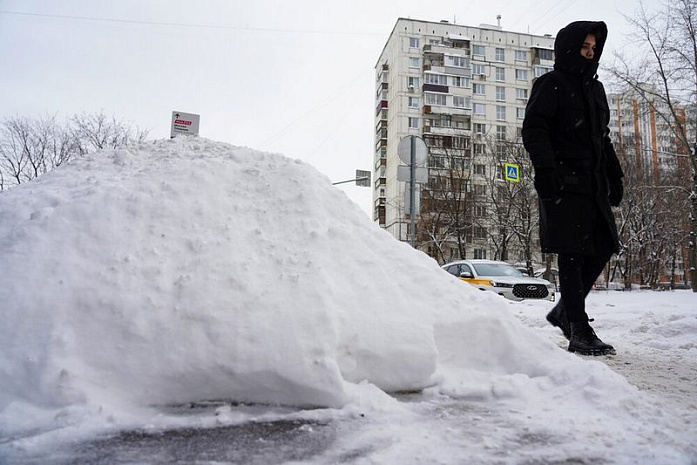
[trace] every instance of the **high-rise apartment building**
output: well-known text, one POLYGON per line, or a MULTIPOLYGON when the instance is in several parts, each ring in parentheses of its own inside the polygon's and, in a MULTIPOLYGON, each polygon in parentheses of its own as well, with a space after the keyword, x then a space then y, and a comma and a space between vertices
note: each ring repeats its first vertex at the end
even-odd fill
MULTIPOLYGON (((450 252, 440 254, 442 259, 459 258, 464 249, 468 258, 495 258, 492 252, 499 231, 493 222, 488 222, 487 191, 493 170, 500 170, 489 155, 499 152, 522 150, 520 135, 527 101, 534 79, 552 69, 554 62, 553 50, 554 38, 507 31, 495 25, 465 26, 444 21, 433 22, 399 18, 376 64, 375 163, 374 220, 398 239, 408 241, 411 233, 407 204, 407 183, 398 178, 398 166, 403 165, 398 156, 398 144, 404 136, 414 135, 423 138, 429 149, 428 161, 429 183, 435 182, 434 174, 458 165, 462 175, 444 180, 450 188, 460 189, 469 200, 463 226, 468 231, 457 251, 453 245, 443 244, 450 252)), ((443 201, 432 194, 421 199, 419 219, 443 201)), ((516 262, 518 256, 502 257, 516 262)), ((422 191, 421 186, 416 193, 417 201, 422 191)))

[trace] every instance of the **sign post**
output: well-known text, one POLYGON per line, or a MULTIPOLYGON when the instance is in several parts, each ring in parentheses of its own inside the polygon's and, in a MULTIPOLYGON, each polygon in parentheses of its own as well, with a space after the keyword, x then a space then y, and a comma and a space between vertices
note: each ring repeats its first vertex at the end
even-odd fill
POLYGON ((174 111, 172 112, 171 127, 171 138, 172 138, 178 135, 198 136, 199 130, 200 115, 174 111))
POLYGON ((407 187, 409 191, 406 203, 408 207, 410 218, 410 244, 415 248, 416 242, 416 206, 415 191, 417 182, 421 179, 427 182, 428 176, 427 168, 419 168, 419 165, 425 164, 428 153, 428 149, 423 139, 417 136, 410 135, 401 139, 398 146, 398 155, 401 160, 409 166, 408 178, 405 176, 407 173, 398 169, 398 181, 408 182, 407 187))

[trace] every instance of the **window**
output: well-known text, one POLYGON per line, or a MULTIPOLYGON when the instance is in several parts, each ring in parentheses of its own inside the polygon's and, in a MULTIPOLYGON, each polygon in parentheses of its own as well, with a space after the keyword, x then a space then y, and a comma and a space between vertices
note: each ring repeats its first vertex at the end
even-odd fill
POLYGON ((506 127, 504 126, 498 125, 496 128, 496 139, 502 141, 506 140, 506 127))
POLYGON ((516 69, 515 72, 516 81, 517 80, 527 81, 528 79, 528 74, 527 70, 520 69, 516 69))
POLYGON ((459 96, 453 96, 453 106, 457 108, 465 108, 465 97, 459 96))
POLYGON ((426 74, 425 75, 425 82, 429 84, 433 84, 446 86, 447 84, 447 76, 443 75, 428 73, 426 74))
POLYGON ((496 81, 505 81, 505 68, 497 67, 495 69, 495 77, 496 81))
POLYGON ((497 120, 501 121, 505 121, 506 119, 506 107, 504 106, 496 106, 496 116, 497 120))
POLYGON ((420 59, 415 57, 410 57, 409 60, 409 67, 413 67, 418 68, 420 65, 420 59))
POLYGON ((539 77, 548 72, 550 72, 554 69, 552 67, 536 66, 535 65, 534 70, 535 77, 539 77))
POLYGON ((474 103, 473 108, 474 114, 479 115, 485 116, 486 114, 486 108, 485 104, 479 103, 474 103))
POLYGON ((554 59, 552 50, 544 49, 538 49, 538 55, 541 60, 546 60, 553 61, 554 59))
POLYGON ((409 88, 413 88, 415 89, 419 87, 419 77, 409 76, 407 78, 407 84, 409 88))
POLYGON ((470 85, 470 80, 468 77, 454 76, 452 78, 452 85, 458 87, 469 87, 470 85))
POLYGON ((475 205, 474 208, 474 216, 479 218, 486 217, 486 208, 485 206, 475 205))
POLYGON ((469 66, 468 59, 465 57, 449 55, 445 55, 445 65, 452 67, 458 67, 465 68, 469 66))
POLYGON ((419 98, 415 97, 409 97, 408 99, 408 103, 409 107, 414 108, 418 108, 419 106, 419 98))
POLYGON ((474 167, 474 173, 478 175, 486 175, 486 165, 482 164, 475 164, 474 167))
POLYGON ((412 48, 419 48, 419 38, 410 37, 409 40, 409 47, 412 48))
POLYGON ((501 62, 505 61, 505 49, 501 48, 496 48, 495 51, 495 61, 497 61, 501 62))
POLYGON ((475 184, 474 187, 474 192, 475 196, 482 196, 486 195, 486 185, 481 185, 475 184))
POLYGON ((473 83, 473 93, 479 95, 484 95, 485 93, 485 85, 483 84, 479 84, 475 83, 474 85, 473 83))
MULTIPOLYGON (((485 145, 483 144, 476 144, 476 142, 473 146, 474 155, 484 155, 485 153, 485 145)), ((476 122, 475 125, 476 127, 476 122)))
POLYGON ((485 75, 485 66, 481 64, 472 64, 472 74, 475 75, 485 75))
POLYGON ((496 89, 496 100, 499 101, 505 101, 505 87, 501 86, 497 86, 496 89))
POLYGON ((472 53, 474 56, 485 57, 485 47, 482 45, 473 45, 472 48, 472 53))
POLYGON ((475 226, 474 229, 474 235, 475 239, 486 239, 487 237, 487 228, 479 226, 475 226))
POLYGON ((482 135, 486 133, 486 125, 483 123, 474 123, 474 130, 475 134, 480 134, 482 135))
POLYGON ((408 121, 409 128, 418 129, 419 127, 419 118, 414 117, 410 117, 409 116, 408 121))
POLYGON ((474 258, 477 259, 486 259, 486 250, 484 249, 474 249, 474 258))
POLYGON ((515 60, 518 61, 526 61, 527 63, 528 58, 527 51, 520 50, 516 50, 515 53, 515 60))
POLYGON ((520 120, 524 119, 525 115, 525 108, 516 108, 516 118, 520 120))
POLYGON ((525 100, 527 100, 528 96, 528 89, 516 89, 516 99, 525 100))
POLYGON ((431 93, 424 94, 425 103, 428 105, 438 105, 445 106, 447 103, 447 97, 445 94, 431 93))

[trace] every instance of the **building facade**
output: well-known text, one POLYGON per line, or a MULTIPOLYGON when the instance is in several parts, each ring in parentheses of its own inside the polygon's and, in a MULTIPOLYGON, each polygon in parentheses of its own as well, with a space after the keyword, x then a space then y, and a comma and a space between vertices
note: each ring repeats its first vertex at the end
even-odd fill
MULTIPOLYGON (((520 242, 510 240, 510 252, 501 253, 501 242, 506 247, 510 227, 498 223, 501 213, 496 205, 496 197, 504 190, 502 163, 525 155, 520 135, 527 101, 534 79, 552 69, 554 38, 549 35, 541 36, 505 31, 499 26, 487 25, 473 27, 444 22, 432 22, 399 18, 375 66, 376 85, 375 110, 374 220, 399 240, 409 241, 413 232, 418 239, 419 248, 441 261, 460 258, 497 258, 515 262, 524 258, 520 242), (422 137, 428 147, 428 182, 417 184, 415 192, 418 221, 417 231, 411 232, 408 184, 398 173, 405 164, 399 157, 398 146, 403 138, 411 135, 422 137), (462 198, 448 198, 445 191, 460 193, 462 198), (446 214, 449 218, 447 224, 439 218, 446 214)), ((528 213, 518 211, 507 214, 522 214, 523 222, 535 220, 528 213)), ((529 195, 520 189, 511 198, 529 195)), ((526 179, 531 173, 523 171, 520 175, 526 179)))

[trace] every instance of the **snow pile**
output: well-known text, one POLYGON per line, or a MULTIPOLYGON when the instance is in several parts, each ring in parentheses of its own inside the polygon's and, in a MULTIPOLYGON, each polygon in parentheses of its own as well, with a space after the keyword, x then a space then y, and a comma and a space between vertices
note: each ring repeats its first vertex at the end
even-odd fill
POLYGON ((568 354, 521 325, 501 298, 475 289, 444 273, 434 261, 381 231, 357 206, 306 163, 194 137, 144 144, 136 148, 93 154, 0 196, 0 433, 8 435, 55 427, 101 416, 113 422, 148 406, 218 399, 288 405, 341 407, 378 388, 387 391, 431 389, 457 398, 480 400, 530 398, 536 406, 551 397, 574 401, 577 408, 621 412, 635 402, 636 390, 602 364, 585 362, 568 354))

